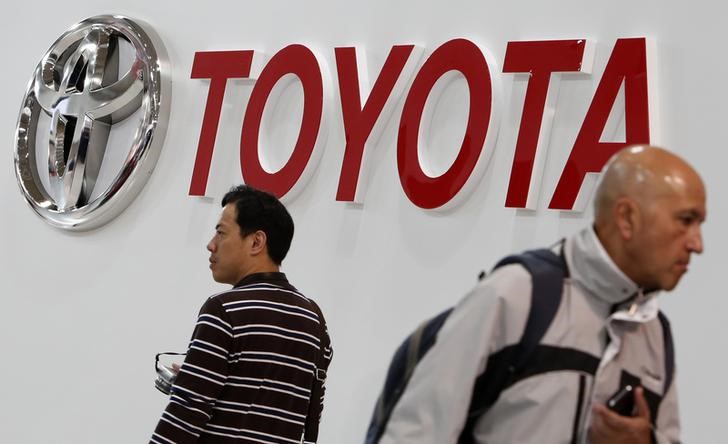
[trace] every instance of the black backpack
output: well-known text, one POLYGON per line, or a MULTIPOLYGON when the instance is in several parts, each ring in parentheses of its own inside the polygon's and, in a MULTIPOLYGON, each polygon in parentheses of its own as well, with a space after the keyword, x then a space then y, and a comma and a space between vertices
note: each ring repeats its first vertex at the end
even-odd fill
MULTIPOLYGON (((557 254, 547 249, 538 249, 506 257, 496 264, 495 269, 507 264, 521 264, 532 276, 531 306, 524 331, 518 343, 501 352, 498 365, 494 365, 476 379, 464 429, 459 440, 460 444, 472 442, 471 433, 475 423, 498 398, 502 391, 524 376, 527 364, 536 350, 543 336, 553 320, 561 302, 563 279, 569 276, 568 268, 562 254, 557 254)), ((405 389, 417 364, 435 343, 437 334, 451 312, 451 308, 422 323, 399 347, 392 358, 383 389, 376 404, 364 444, 375 444, 379 442, 392 412, 405 389)), ((665 367, 666 371, 665 394, 671 385, 674 373, 674 351, 670 325, 663 313, 659 311, 658 316, 663 331, 665 367)), ((657 411, 660 399, 648 399, 652 411, 657 411)), ((593 365, 598 365, 598 359, 593 365)))
MULTIPOLYGON (((506 366, 506 371, 495 375, 486 372, 476 380, 473 398, 468 413, 469 422, 479 417, 496 401, 502 390, 508 386, 513 376, 520 373, 534 350, 538 345, 553 319, 561 302, 563 279, 568 276, 568 271, 564 258, 547 249, 538 249, 506 257, 496 264, 495 269, 508 264, 520 264, 532 275, 532 301, 527 322, 521 338, 511 354, 510 365, 506 366)), ((451 308, 422 323, 399 347, 392 358, 383 389, 378 400, 366 435, 365 444, 375 444, 379 442, 392 412, 405 389, 417 364, 434 344, 438 332, 454 308, 451 308)))

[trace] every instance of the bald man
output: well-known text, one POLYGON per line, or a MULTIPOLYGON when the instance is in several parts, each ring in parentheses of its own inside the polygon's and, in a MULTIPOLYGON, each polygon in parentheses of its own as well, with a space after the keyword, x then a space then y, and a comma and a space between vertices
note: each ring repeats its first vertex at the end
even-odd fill
POLYGON ((692 254, 704 250, 700 228, 706 216, 705 188, 697 172, 681 158, 659 147, 633 146, 616 153, 608 163, 595 196, 595 223, 551 248, 565 259, 568 275, 564 282, 560 307, 526 368, 483 414, 466 422, 474 381, 487 370, 497 372, 497 366, 507 364, 498 353, 518 344, 528 317, 531 301, 531 275, 519 264, 501 266, 479 284, 454 309, 439 332, 435 343, 416 367, 384 430, 380 444, 514 443, 525 444, 563 443, 622 444, 679 443, 680 437, 677 396, 671 372, 669 323, 658 310, 657 295, 662 290, 672 290, 687 270, 692 254), (622 392, 631 404, 619 413, 606 407, 607 401, 628 386, 634 390, 622 392))

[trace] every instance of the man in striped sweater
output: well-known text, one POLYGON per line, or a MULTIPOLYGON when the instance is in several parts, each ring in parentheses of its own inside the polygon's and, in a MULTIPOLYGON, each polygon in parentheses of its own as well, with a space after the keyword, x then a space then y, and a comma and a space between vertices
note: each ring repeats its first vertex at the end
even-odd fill
POLYGON ((324 318, 317 304, 297 291, 279 270, 290 246, 294 230, 293 221, 286 209, 273 195, 242 185, 227 192, 222 201, 223 211, 213 237, 207 246, 212 274, 215 281, 234 285, 231 290, 211 296, 202 306, 185 360, 180 369, 171 392, 170 400, 149 443, 263 443, 278 444, 315 442, 323 404, 325 379, 332 352, 324 318))

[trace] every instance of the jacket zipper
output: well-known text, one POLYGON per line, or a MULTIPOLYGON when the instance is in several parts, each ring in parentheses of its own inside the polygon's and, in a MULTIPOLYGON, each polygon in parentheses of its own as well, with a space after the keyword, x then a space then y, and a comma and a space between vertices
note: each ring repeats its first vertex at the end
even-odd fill
POLYGON ((579 377, 579 389, 577 397, 577 403, 574 420, 573 427, 572 435, 571 444, 578 444, 579 434, 582 415, 582 411, 584 407, 584 403, 586 387, 586 376, 582 374, 579 377))

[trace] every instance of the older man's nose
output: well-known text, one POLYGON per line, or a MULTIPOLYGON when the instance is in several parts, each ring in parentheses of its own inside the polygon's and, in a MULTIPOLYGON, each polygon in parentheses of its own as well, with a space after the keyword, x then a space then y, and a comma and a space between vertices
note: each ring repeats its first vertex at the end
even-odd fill
POLYGON ((694 252, 698 254, 702 253, 704 248, 703 243, 701 230, 699 226, 693 229, 688 240, 688 249, 692 252, 694 252))

